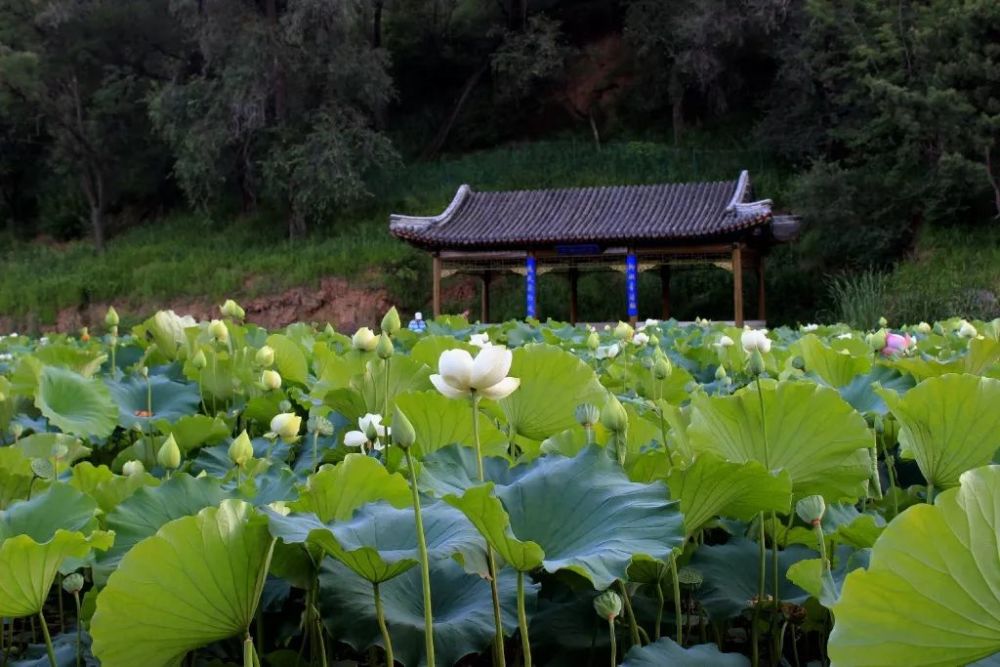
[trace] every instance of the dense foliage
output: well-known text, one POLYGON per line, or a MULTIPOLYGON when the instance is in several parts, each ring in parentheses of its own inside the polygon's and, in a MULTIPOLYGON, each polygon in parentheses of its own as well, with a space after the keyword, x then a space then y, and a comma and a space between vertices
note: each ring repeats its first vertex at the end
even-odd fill
POLYGON ((602 332, 557 322, 513 321, 485 328, 447 316, 410 330, 391 309, 377 334, 366 327, 349 336, 301 323, 273 333, 244 322, 243 308, 229 300, 217 320, 201 322, 164 310, 124 334, 112 310, 101 333, 81 338, 5 336, 0 344, 0 652, 6 665, 316 665, 347 659, 370 665, 533 664, 714 664, 959 665, 1000 654, 1000 560, 996 541, 1000 487, 1000 322, 953 320, 865 332, 843 324, 757 331, 709 323, 646 322, 636 330, 623 322, 602 332))
POLYGON ((0 6, 0 214, 20 237, 44 232, 61 238, 89 232, 100 249, 109 230, 153 219, 165 209, 209 206, 225 215, 261 209, 291 236, 303 235, 311 225, 344 223, 346 210, 369 198, 398 157, 411 161, 564 131, 595 141, 649 137, 685 145, 704 126, 736 128, 739 143, 787 163, 802 176, 781 204, 805 215, 809 229, 798 259, 808 267, 828 270, 888 263, 897 258, 925 222, 979 221, 1000 212, 997 81, 1000 10, 992 0, 906 0, 891 4, 835 1, 551 0, 355 0, 333 4, 314 0, 9 1, 0 6))

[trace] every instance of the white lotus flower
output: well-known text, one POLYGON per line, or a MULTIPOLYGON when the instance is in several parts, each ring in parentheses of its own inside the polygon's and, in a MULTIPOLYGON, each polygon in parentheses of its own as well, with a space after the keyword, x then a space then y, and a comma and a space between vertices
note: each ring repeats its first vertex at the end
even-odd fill
POLYGON ((377 345, 378 339, 370 327, 362 327, 356 331, 352 338, 352 346, 357 350, 368 352, 373 351, 377 345))
POLYGON ((650 318, 645 320, 646 321, 639 326, 639 330, 645 329, 645 328, 653 326, 657 326, 660 324, 660 320, 650 318))
POLYGON ((276 436, 289 443, 294 442, 298 439, 298 433, 301 426, 301 417, 293 413, 279 413, 270 421, 270 431, 269 435, 276 436))
POLYGON ((816 331, 819 327, 819 325, 815 323, 812 323, 801 326, 801 330, 806 333, 816 331))
POLYGON ((431 381, 440 393, 450 398, 462 398, 470 396, 481 396, 495 400, 499 400, 509 395, 518 388, 520 382, 519 378, 506 377, 512 363, 512 352, 504 347, 491 345, 482 348, 474 359, 467 351, 460 349, 447 350, 440 355, 438 369, 440 373, 429 376, 431 381))
POLYGON ((649 336, 641 331, 633 335, 632 342, 637 346, 642 346, 649 342, 649 336))
POLYGON ((486 333, 481 333, 477 334, 472 334, 469 341, 471 345, 481 348, 491 345, 488 334, 486 333))
POLYGON ((932 329, 931 325, 925 321, 921 321, 916 328, 918 332, 925 334, 931 333, 932 329))
POLYGON ((269 390, 276 390, 280 388, 282 384, 282 380, 281 376, 278 372, 271 370, 263 370, 261 381, 264 387, 269 390))
POLYGON ((188 341, 183 330, 197 325, 196 320, 190 316, 179 316, 172 310, 158 311, 154 317, 154 322, 161 331, 168 334, 176 343, 183 344, 188 341))
POLYGON ((359 447, 364 454, 366 445, 370 445, 377 451, 381 451, 384 447, 380 439, 387 437, 391 433, 391 429, 381 424, 383 415, 369 413, 358 419, 359 430, 349 431, 344 435, 344 445, 348 447, 359 447))
POLYGON ((966 320, 963 319, 959 327, 958 331, 958 335, 965 338, 975 338, 978 334, 977 329, 970 323, 966 320))
POLYGON ((771 341, 767 336, 767 329, 746 329, 741 336, 741 345, 748 354, 758 350, 762 355, 768 353, 771 348, 771 341))
POLYGON ((599 346, 596 351, 596 358, 601 359, 614 359, 620 352, 620 346, 616 343, 605 346, 599 346))
POLYGON ((720 338, 714 345, 718 347, 726 348, 731 347, 735 344, 732 338, 724 334, 720 338))
POLYGON ((348 447, 355 448, 359 447, 363 448, 367 443, 367 438, 363 432, 355 430, 345 433, 344 440, 344 445, 348 447))
POLYGON ((846 332, 840 334, 835 337, 839 340, 841 340, 852 339, 853 337, 852 333, 850 332, 846 332))

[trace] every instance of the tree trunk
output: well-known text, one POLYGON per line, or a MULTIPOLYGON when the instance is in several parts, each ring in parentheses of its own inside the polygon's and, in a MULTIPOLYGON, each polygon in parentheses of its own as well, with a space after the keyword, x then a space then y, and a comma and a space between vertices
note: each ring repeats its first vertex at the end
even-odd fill
POLYGON ((421 156, 422 160, 429 160, 436 156, 444 146, 453 127, 459 116, 461 111, 479 80, 489 68, 489 60, 487 60, 467 79, 449 117, 430 144, 426 147, 421 156))
POLYGON ((89 205, 90 211, 89 219, 95 247, 98 254, 103 254, 105 247, 105 228, 104 211, 105 207, 104 180, 100 170, 90 164, 81 178, 81 186, 89 205))
POLYGON ((305 237, 307 229, 306 223, 304 217, 299 213, 293 210, 289 213, 288 220, 288 228, 290 240, 297 240, 305 237))
POLYGON ((679 145, 684 128, 683 99, 684 101, 684 86, 675 66, 672 70, 669 85, 669 95, 671 100, 672 114, 672 124, 674 144, 679 145))

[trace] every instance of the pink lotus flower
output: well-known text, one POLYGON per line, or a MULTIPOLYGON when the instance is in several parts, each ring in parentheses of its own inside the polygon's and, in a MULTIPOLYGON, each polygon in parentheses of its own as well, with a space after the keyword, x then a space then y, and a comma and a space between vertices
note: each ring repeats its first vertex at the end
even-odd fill
POLYGON ((881 350, 881 354, 888 357, 903 353, 913 344, 913 340, 909 334, 902 335, 894 333, 887 333, 885 347, 881 350))

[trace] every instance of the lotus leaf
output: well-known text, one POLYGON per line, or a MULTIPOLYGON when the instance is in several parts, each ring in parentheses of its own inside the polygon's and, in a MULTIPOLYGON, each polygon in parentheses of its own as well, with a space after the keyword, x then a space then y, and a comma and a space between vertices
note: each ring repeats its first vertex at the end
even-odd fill
POLYGON ((50 422, 66 433, 78 436, 106 437, 113 432, 117 424, 119 412, 106 386, 98 379, 85 377, 66 369, 55 367, 46 367, 42 370, 35 398, 35 405, 50 422))

